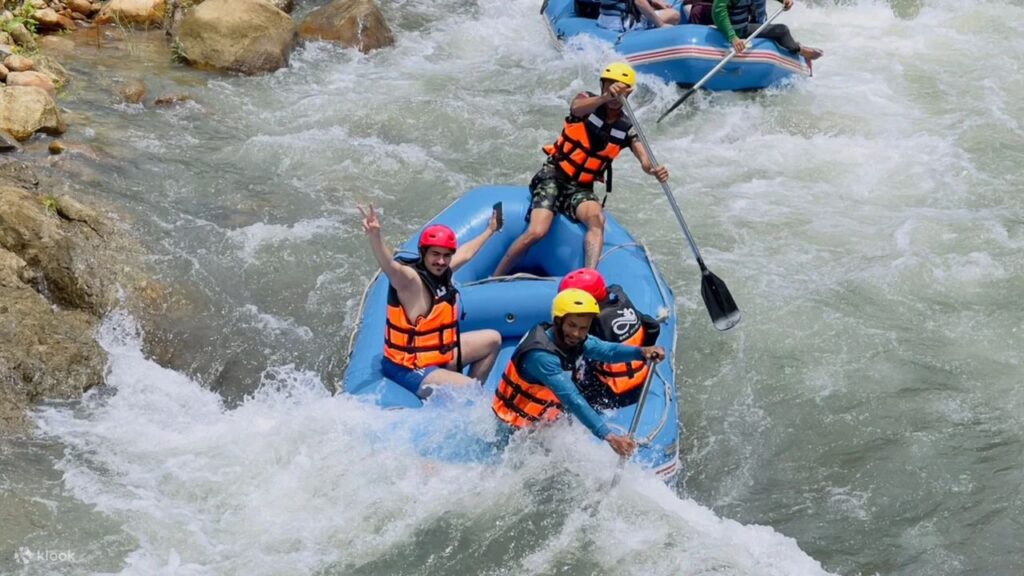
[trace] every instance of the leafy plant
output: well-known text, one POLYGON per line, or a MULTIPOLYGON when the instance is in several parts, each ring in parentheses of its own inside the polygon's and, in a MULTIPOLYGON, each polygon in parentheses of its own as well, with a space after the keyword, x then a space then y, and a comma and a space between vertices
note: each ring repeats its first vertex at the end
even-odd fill
POLYGON ((183 46, 178 38, 175 38, 171 44, 171 61, 178 64, 187 64, 189 60, 183 46))
POLYGON ((56 197, 52 195, 46 195, 41 198, 41 202, 48 215, 55 216, 58 214, 59 208, 59 203, 56 197))

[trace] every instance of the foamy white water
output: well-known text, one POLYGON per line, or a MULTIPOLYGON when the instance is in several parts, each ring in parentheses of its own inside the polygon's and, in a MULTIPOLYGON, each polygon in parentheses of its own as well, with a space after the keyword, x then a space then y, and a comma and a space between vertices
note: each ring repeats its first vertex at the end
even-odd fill
POLYGON ((819 564, 801 551, 794 541, 766 527, 746 526, 720 517, 638 470, 630 470, 619 490, 607 491, 617 459, 578 427, 563 426, 513 446, 481 463, 435 458, 448 442, 478 439, 483 447, 496 435, 488 400, 477 390, 451 394, 448 405, 419 411, 384 411, 344 396, 330 397, 317 376, 288 367, 268 369, 258 390, 239 407, 228 411, 218 396, 192 380, 144 358, 131 318, 117 315, 106 322, 100 341, 111 356, 108 389, 92 393, 75 409, 55 407, 41 410, 34 419, 41 433, 66 445, 66 454, 57 465, 69 494, 117 521, 138 546, 124 560, 121 574, 154 574, 405 573, 544 573, 575 565, 590 572, 700 574, 716 571, 750 574, 824 574, 819 564), (472 564, 452 552, 455 547, 474 552, 472 564), (410 440, 429 428, 426 441, 410 440), (444 543, 436 541, 438 531, 449 534, 444 543))

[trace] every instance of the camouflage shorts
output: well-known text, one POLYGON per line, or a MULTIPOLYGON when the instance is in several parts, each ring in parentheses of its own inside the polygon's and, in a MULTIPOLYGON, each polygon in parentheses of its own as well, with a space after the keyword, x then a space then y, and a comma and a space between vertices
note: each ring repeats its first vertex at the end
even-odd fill
POLYGON ((575 215, 580 204, 587 201, 599 201, 592 188, 585 187, 558 179, 556 173, 556 168, 547 162, 533 178, 529 186, 532 196, 531 209, 541 208, 562 214, 574 222, 578 222, 575 215))

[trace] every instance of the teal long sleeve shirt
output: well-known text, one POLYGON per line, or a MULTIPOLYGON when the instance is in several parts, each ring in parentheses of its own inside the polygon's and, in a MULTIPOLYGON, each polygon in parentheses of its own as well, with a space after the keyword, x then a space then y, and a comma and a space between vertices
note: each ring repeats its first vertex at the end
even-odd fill
MULTIPOLYGON (((523 359, 521 376, 528 380, 542 384, 551 390, 562 404, 565 411, 569 412, 588 428, 594 435, 603 440, 608 436, 611 430, 600 414, 589 405, 577 388, 569 373, 562 369, 560 358, 553 354, 542 350, 534 350, 527 353, 523 359)), ((584 341, 583 357, 603 362, 617 363, 644 359, 641 347, 606 342, 591 336, 584 341)), ((553 328, 548 328, 547 335, 554 340, 553 328)))

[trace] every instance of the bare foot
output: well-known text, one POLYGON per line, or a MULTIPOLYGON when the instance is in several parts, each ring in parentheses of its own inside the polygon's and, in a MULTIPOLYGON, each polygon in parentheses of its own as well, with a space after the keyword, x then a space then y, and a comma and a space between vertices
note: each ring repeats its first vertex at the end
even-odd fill
POLYGON ((800 53, 806 60, 811 61, 815 60, 823 56, 823 51, 819 49, 810 47, 806 47, 802 46, 800 49, 800 53))

